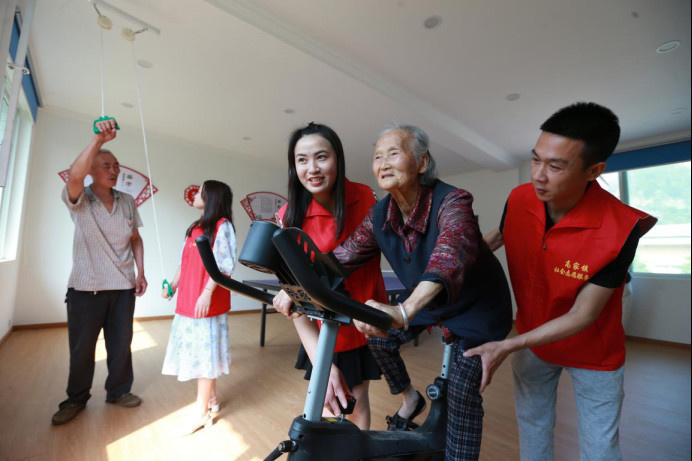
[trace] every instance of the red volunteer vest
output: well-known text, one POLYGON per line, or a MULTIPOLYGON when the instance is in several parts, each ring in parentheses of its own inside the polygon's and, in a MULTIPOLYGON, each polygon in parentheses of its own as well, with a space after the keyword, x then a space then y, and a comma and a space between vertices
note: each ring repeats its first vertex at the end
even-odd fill
MULTIPOLYGON (((642 237, 655 223, 657 219, 626 205, 604 190, 594 180, 576 207, 545 233, 546 217, 544 203, 538 199, 531 184, 524 184, 514 189, 508 199, 503 235, 511 280, 517 304, 516 330, 522 334, 566 313, 572 308, 578 293, 591 277, 616 258, 633 228, 638 225, 642 237)), ((530 349, 541 359, 558 365, 597 370, 616 370, 625 363, 625 335, 622 323, 622 298, 623 284, 615 290, 596 321, 583 331, 567 338, 530 349)))
MULTIPOLYGON (((203 235, 202 227, 196 227, 186 239, 181 262, 177 293, 176 313, 188 317, 194 317, 195 305, 210 277, 204 267, 195 242, 196 238, 203 235)), ((210 307, 206 317, 214 317, 230 311, 230 291, 218 286, 212 293, 210 307)), ((227 219, 220 219, 216 224, 215 236, 221 224, 227 219)))
MULTIPOLYGON (((308 234, 318 247, 321 252, 331 251, 348 238, 367 215, 371 206, 376 203, 372 191, 368 186, 346 180, 345 188, 346 196, 346 209, 344 229, 338 239, 335 238, 336 228, 336 221, 332 215, 313 199, 308 206, 301 230, 308 234)), ((380 258, 372 258, 368 263, 352 272, 344 283, 346 289, 353 299, 362 302, 372 299, 382 303, 387 303, 387 297, 380 267, 380 258)), ((346 327, 340 327, 334 352, 342 352, 358 348, 367 344, 367 338, 351 325, 346 327)), ((278 213, 282 221, 287 206, 285 205, 278 213)))

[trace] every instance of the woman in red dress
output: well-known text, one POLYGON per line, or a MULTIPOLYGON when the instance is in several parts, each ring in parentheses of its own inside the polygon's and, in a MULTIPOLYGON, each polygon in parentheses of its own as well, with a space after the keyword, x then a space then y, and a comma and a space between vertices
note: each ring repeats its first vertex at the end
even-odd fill
MULTIPOLYGON (((371 188, 365 185, 351 182, 345 176, 344 152, 340 139, 332 129, 324 125, 312 123, 293 132, 289 140, 288 157, 289 171, 288 202, 278 213, 279 223, 284 227, 298 227, 307 233, 322 252, 330 251, 344 241, 360 223, 376 200, 371 188)), ((345 383, 357 401, 354 411, 348 418, 361 429, 366 430, 370 428, 370 411, 368 394, 369 380, 381 378, 381 372, 368 348, 366 338, 352 326, 339 328, 333 364, 331 368, 325 408, 337 417, 340 413, 337 400, 346 408, 347 396, 340 391, 344 386, 334 386, 337 382, 345 383)), ((384 303, 387 298, 378 258, 374 258, 369 263, 351 273, 344 285, 353 299, 364 302, 372 298, 384 303)), ((295 368, 306 369, 306 379, 309 379, 312 367, 311 362, 317 346, 318 326, 305 316, 290 312, 291 300, 283 290, 274 299, 274 306, 279 312, 290 313, 303 344, 295 368)))

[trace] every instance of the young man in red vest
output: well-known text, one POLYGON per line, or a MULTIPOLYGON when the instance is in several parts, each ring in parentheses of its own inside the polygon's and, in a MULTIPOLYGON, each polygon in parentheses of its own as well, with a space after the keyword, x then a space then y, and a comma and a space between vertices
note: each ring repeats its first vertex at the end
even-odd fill
POLYGON ((514 353, 512 362, 515 386, 515 403, 520 435, 521 460, 552 460, 557 385, 562 369, 566 369, 573 378, 578 414, 581 459, 614 461, 621 459, 618 432, 623 396, 623 376, 625 357, 625 335, 621 320, 622 313, 621 298, 628 268, 632 261, 640 238, 655 224, 656 219, 624 204, 602 189, 596 180, 606 167, 606 160, 613 153, 620 136, 619 120, 609 109, 593 103, 576 103, 555 113, 541 127, 542 132, 532 152, 531 183, 516 187, 508 198, 500 227, 485 237, 492 250, 505 246, 511 280, 517 304, 516 325, 518 335, 499 342, 488 343, 465 352, 465 356, 481 355, 483 367, 481 390, 490 383, 493 373, 510 353, 514 353))

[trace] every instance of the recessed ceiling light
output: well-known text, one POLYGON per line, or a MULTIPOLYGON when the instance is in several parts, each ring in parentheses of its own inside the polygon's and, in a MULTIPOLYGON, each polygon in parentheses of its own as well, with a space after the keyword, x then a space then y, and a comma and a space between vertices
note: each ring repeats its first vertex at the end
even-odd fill
POLYGON ((514 101, 518 100, 520 98, 520 94, 518 93, 510 93, 512 94, 508 94, 505 98, 506 100, 511 102, 514 101))
POLYGON ((241 138, 244 139, 242 140, 248 141, 252 139, 252 138, 248 136, 245 136, 241 138))
POLYGON ((442 20, 441 16, 433 15, 424 20, 424 24, 425 28, 430 29, 431 29, 435 28, 439 26, 442 20))
POLYGON ((680 108, 676 108, 671 111, 671 114, 676 115, 684 113, 688 110, 687 109, 682 107, 678 107, 680 108))
POLYGON ((131 103, 127 102, 123 102, 122 105, 124 107, 130 109, 134 107, 135 106, 131 103))
POLYGON ((142 67, 148 69, 153 67, 153 63, 147 60, 141 59, 137 61, 137 64, 142 67))
POLYGON ((661 54, 670 52, 676 49, 680 46, 681 42, 676 40, 674 40, 665 43, 659 46, 656 50, 657 53, 661 54))
POLYGON ((284 113, 288 114, 292 114, 295 113, 295 110, 290 108, 286 108, 288 109, 284 109, 284 113))

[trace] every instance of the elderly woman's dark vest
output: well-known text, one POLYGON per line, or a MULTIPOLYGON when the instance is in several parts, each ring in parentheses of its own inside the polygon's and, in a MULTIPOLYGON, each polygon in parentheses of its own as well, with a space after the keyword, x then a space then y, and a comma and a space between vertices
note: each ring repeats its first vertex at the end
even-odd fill
MULTIPOLYGON (((466 349, 491 341, 504 339, 511 329, 512 323, 511 299, 507 280, 500 264, 483 240, 478 228, 478 256, 472 267, 465 268, 463 288, 455 299, 449 299, 449 291, 447 286, 431 305, 421 310, 411 322, 412 325, 425 325, 441 323, 462 339, 462 347, 466 349)), ((437 217, 440 205, 446 195, 455 190, 452 186, 437 180, 434 190, 427 231, 420 239, 411 253, 407 252, 401 239, 385 221, 391 198, 390 194, 373 207, 373 229, 374 235, 383 254, 406 289, 398 298, 398 302, 404 302, 421 280, 442 281, 433 277, 423 277, 438 236, 437 217)))

